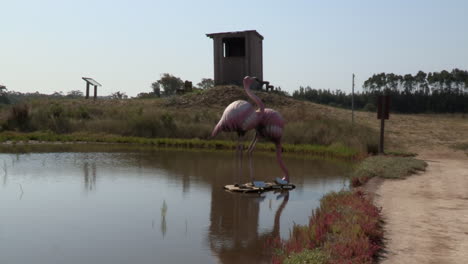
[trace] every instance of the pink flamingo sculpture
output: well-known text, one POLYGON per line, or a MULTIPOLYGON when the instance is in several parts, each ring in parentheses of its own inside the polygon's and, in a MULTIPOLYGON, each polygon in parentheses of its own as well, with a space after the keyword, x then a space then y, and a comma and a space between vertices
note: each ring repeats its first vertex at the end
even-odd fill
MULTIPOLYGON (((236 156, 240 162, 239 175, 242 170, 242 158, 243 146, 242 141, 247 131, 254 129, 259 126, 264 110, 264 104, 251 90, 251 86, 258 83, 257 82, 256 78, 247 76, 243 81, 244 89, 247 94, 257 105, 261 109, 257 110, 249 102, 242 100, 235 101, 226 107, 220 120, 213 130, 211 136, 214 137, 221 132, 237 132, 238 136, 238 141, 236 151, 236 156)), ((253 182, 253 176, 251 172, 251 179, 253 182)))
POLYGON ((249 158, 251 174, 252 174, 252 153, 254 149, 259 137, 264 138, 274 143, 276 147, 276 153, 277 161, 280 167, 283 172, 283 179, 276 178, 276 182, 280 184, 285 184, 289 183, 289 173, 282 159, 282 147, 281 142, 285 123, 283 118, 280 113, 272 109, 266 108, 262 114, 262 118, 259 124, 256 128, 256 133, 254 138, 248 149, 249 158))
POLYGON ((245 101, 240 100, 232 103, 226 108, 220 120, 212 132, 212 137, 216 136, 220 131, 229 132, 237 132, 239 137, 238 140, 238 145, 236 149, 236 156, 242 160, 243 145, 241 143, 242 138, 248 130, 255 128, 256 132, 255 136, 248 149, 250 168, 250 177, 253 182, 252 159, 252 153, 260 136, 275 143, 277 159, 279 165, 283 172, 284 178, 275 180, 281 184, 287 184, 289 181, 289 173, 282 159, 282 149, 281 142, 284 125, 284 120, 278 112, 272 109, 265 109, 262 101, 251 92, 250 88, 257 80, 255 77, 244 77, 244 88, 247 94, 260 108, 260 110, 255 111, 252 105, 245 101))

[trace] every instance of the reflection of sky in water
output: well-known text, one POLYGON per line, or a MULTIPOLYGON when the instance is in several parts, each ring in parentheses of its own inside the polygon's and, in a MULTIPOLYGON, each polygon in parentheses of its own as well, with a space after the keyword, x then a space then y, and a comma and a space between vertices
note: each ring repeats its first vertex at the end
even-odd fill
MULTIPOLYGON (((277 230, 284 237, 288 236, 293 223, 306 224, 313 208, 318 205, 318 200, 327 192, 344 188, 343 175, 349 170, 347 166, 325 162, 289 158, 285 159, 297 189, 290 192, 286 202, 284 196, 277 199, 278 194, 246 195, 227 193, 221 187, 233 182, 235 165, 232 153, 160 151, 144 151, 136 153, 113 152, 109 153, 56 153, 0 154, 0 172, 2 176, 0 190, 0 262, 5 263, 209 263, 217 262, 234 263, 241 261, 262 262, 268 260, 267 253, 262 253, 265 238, 277 230), (275 215, 280 221, 275 228, 275 215), (277 214, 282 203, 284 210, 277 214)), ((256 154, 255 174, 258 179, 270 179, 281 175, 273 156, 256 154)), ((249 177, 245 168, 244 180, 249 177)))

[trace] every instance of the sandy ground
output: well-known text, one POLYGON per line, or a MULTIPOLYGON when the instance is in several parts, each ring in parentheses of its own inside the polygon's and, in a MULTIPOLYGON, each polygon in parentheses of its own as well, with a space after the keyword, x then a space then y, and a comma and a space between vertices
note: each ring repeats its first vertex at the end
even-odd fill
POLYGON ((385 240, 386 252, 381 263, 468 263, 468 158, 464 153, 446 149, 442 150, 421 151, 418 158, 428 161, 429 165, 426 172, 411 176, 403 180, 388 180, 377 182, 380 186, 375 193, 374 202, 381 207, 385 222, 385 240))

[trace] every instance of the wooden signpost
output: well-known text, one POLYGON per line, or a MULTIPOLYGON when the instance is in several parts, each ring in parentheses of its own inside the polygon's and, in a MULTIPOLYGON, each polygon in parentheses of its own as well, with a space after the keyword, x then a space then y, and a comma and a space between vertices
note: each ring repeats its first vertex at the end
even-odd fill
POLYGON ((86 94, 85 98, 88 99, 89 97, 89 91, 90 85, 94 86, 94 100, 98 99, 97 98, 97 87, 102 85, 96 81, 92 78, 84 77, 82 77, 83 81, 84 79, 86 83, 86 94))
POLYGON ((378 103, 377 118, 381 120, 380 138, 379 149, 379 154, 384 154, 384 135, 385 119, 389 119, 390 100, 390 96, 386 95, 380 95, 378 98, 378 103))

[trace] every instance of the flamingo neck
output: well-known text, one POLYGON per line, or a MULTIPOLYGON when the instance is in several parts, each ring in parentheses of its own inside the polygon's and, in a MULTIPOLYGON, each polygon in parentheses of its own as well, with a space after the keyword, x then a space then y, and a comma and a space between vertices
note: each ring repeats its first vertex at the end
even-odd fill
POLYGON ((244 85, 244 88, 246 92, 249 97, 250 98, 255 102, 260 109, 260 112, 263 113, 265 108, 264 104, 263 103, 260 98, 255 95, 250 89, 250 85, 244 85))
POLYGON ((280 167, 283 172, 284 176, 284 178, 283 179, 289 182, 289 173, 282 159, 282 148, 281 143, 277 143, 276 146, 276 150, 277 160, 280 167))

